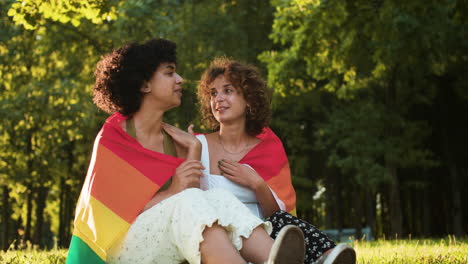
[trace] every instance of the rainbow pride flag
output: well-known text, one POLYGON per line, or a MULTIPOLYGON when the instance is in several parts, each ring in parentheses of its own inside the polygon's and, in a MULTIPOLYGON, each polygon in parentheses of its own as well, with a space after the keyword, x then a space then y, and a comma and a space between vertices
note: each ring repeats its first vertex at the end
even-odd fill
POLYGON ((281 141, 270 128, 266 127, 261 134, 256 136, 262 140, 253 149, 242 158, 239 163, 250 165, 266 182, 271 189, 275 192, 278 197, 285 205, 286 211, 293 215, 296 215, 296 194, 291 181, 291 176, 289 164, 287 156, 281 141))
POLYGON ((174 174, 175 170, 184 160, 149 150, 143 147, 133 138, 126 133, 120 126, 127 119, 117 112, 108 118, 96 138, 88 172, 76 207, 73 236, 71 242, 66 263, 71 264, 79 263, 83 264, 106 263, 108 252, 115 242, 121 240, 133 222, 147 203, 164 183, 174 174))

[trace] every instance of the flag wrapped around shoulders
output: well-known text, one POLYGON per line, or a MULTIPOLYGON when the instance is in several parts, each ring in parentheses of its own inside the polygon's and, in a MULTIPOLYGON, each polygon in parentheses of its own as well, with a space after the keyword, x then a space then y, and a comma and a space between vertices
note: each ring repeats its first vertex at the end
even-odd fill
POLYGON ((261 134, 256 136, 263 141, 259 143, 240 160, 239 163, 248 164, 263 178, 268 185, 276 194, 281 201, 285 204, 286 211, 296 216, 296 194, 291 181, 291 176, 289 164, 287 156, 281 141, 270 128, 266 127, 261 134))
POLYGON ((116 113, 108 118, 95 140, 92 156, 86 178, 76 208, 73 234, 67 258, 67 264, 84 263, 89 264, 106 262, 108 251, 116 241, 121 240, 144 207, 157 191, 174 173, 176 168, 184 161, 181 159, 146 149, 122 129, 121 124, 127 119, 122 114, 116 113))

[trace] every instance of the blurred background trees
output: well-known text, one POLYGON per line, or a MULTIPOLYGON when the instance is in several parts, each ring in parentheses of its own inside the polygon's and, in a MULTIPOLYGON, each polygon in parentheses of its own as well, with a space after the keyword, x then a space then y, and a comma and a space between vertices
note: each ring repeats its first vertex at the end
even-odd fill
POLYGON ((1 2, 0 36, 0 183, 1 191, 0 242, 3 249, 29 241, 41 247, 69 246, 75 203, 85 176, 94 138, 107 115, 96 108, 91 101, 94 67, 100 56, 125 43, 159 37, 170 39, 178 43, 179 71, 186 81, 182 106, 170 112, 166 120, 184 128, 193 121, 200 131, 207 131, 201 124, 196 103, 195 88, 201 73, 214 56, 225 55, 257 65, 274 91, 272 128, 284 142, 290 161, 298 197, 298 214, 321 228, 356 228, 357 238, 363 226, 370 226, 375 236, 443 236, 447 234, 467 235, 467 193, 462 190, 467 184, 468 124, 468 2, 458 0, 400 1, 394 0, 356 1, 292 0, 210 1, 206 0, 54 1, 25 0, 21 1, 6 0, 1 2))

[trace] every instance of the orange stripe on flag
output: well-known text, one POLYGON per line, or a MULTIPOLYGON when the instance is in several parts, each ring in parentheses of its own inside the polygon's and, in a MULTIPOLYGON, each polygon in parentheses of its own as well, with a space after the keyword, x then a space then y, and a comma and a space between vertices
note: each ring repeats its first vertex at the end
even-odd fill
POLYGON ((91 195, 128 222, 131 223, 140 212, 136 212, 134 208, 143 208, 145 202, 149 201, 159 187, 159 186, 146 177, 140 172, 112 152, 104 146, 100 145, 97 150, 98 152, 97 156, 100 157, 96 162, 94 169, 91 173, 96 174, 101 176, 94 178, 93 186, 91 190, 91 195))
POLYGON ((292 211, 295 210, 296 196, 295 192, 292 186, 290 172, 289 163, 286 163, 277 175, 269 179, 267 183, 273 190, 281 201, 285 204, 287 213, 292 211))

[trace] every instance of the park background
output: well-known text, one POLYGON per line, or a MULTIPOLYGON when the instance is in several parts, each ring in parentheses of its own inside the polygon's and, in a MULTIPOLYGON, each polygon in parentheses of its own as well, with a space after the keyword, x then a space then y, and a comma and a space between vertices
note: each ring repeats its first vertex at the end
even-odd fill
POLYGON ((68 247, 71 237, 74 209, 87 169, 94 139, 107 115, 92 104, 93 73, 96 63, 102 55, 130 41, 143 41, 155 37, 170 39, 178 44, 178 71, 185 79, 183 102, 181 107, 169 112, 166 121, 182 128, 193 122, 199 132, 207 131, 200 121, 195 91, 201 73, 215 56, 225 55, 256 65, 274 91, 272 128, 282 140, 288 154, 298 201, 298 215, 323 229, 356 228, 355 238, 362 238, 361 228, 370 227, 374 238, 439 238, 448 236, 465 237, 468 229, 468 162, 468 2, 460 0, 223 0, 109 0, 79 1, 1 0, 0 5, 0 212, 0 249, 17 248, 30 244, 43 248, 68 247))

